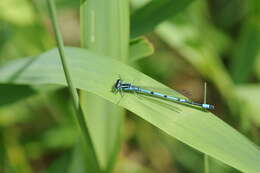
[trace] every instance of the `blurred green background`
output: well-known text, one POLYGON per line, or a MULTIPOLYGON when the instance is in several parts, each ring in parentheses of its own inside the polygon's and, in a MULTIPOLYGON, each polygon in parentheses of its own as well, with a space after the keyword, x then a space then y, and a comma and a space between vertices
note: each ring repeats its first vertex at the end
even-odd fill
MULTIPOLYGON (((204 82, 207 81, 208 87, 207 94, 207 102, 216 106, 215 114, 256 143, 260 143, 260 133, 259 129, 260 121, 260 87, 259 83, 260 75, 260 0, 209 0, 205 1, 195 0, 182 11, 155 27, 155 30, 145 35, 154 47, 154 55, 139 60, 133 65, 144 73, 178 91, 182 92, 194 101, 203 102, 203 90, 204 82)), ((24 173, 43 172, 56 163, 65 164, 69 162, 69 158, 79 151, 74 146, 78 144, 76 129, 73 117, 73 113, 67 90, 51 86, 44 88, 34 88, 23 86, 10 90, 11 86, 0 85, 0 173, 24 173)), ((123 142, 116 166, 115 172, 122 173, 199 173, 203 172, 203 154, 196 151, 174 139, 169 137, 146 122, 127 112, 123 132, 123 142)), ((35 55, 55 47, 55 43, 45 2, 40 0, 1 0, 0 5, 0 65, 8 61, 22 57, 35 55)), ((61 27, 64 40, 66 45, 75 46, 80 46, 79 1, 57 0, 58 18, 61 27)), ((211 173, 234 173, 238 171, 210 158, 211 173)), ((135 24, 135 10, 142 7, 147 1, 131 0, 132 23, 135 24)), ((79 159, 73 166, 81 163, 79 159)))

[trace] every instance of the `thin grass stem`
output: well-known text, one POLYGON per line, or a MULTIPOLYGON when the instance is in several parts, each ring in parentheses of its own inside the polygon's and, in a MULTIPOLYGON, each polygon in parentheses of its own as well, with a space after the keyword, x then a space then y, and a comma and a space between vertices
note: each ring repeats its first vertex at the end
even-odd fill
POLYGON ((65 75, 66 81, 68 85, 69 91, 71 95, 73 104, 74 111, 76 112, 76 118, 81 130, 84 141, 87 144, 89 152, 90 152, 95 163, 91 163, 96 165, 99 169, 98 161, 97 160, 95 151, 93 145, 88 128, 86 124, 85 118, 82 110, 79 104, 79 99, 77 91, 73 84, 71 74, 70 75, 68 64, 66 60, 64 49, 64 45, 61 33, 59 29, 58 23, 56 17, 55 3, 51 0, 47 0, 48 9, 50 14, 50 16, 54 31, 56 40, 57 42, 59 52, 62 64, 65 75))
POLYGON ((204 154, 204 173, 209 173, 209 158, 207 154, 204 154))
MULTIPOLYGON (((209 158, 207 154, 204 154, 204 173, 209 173, 209 158)), ((204 86, 204 99, 203 103, 206 104, 207 102, 207 84, 205 81, 204 86)))

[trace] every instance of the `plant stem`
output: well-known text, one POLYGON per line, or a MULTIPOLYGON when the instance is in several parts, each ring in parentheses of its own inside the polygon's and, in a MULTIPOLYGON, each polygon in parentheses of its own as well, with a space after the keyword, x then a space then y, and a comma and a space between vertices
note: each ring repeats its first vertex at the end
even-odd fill
MULTIPOLYGON (((207 154, 204 154, 204 173, 209 173, 209 158, 207 154)), ((207 84, 205 81, 204 86, 204 104, 206 104, 207 100, 207 84)))
POLYGON ((65 57, 63 40, 60 32, 59 29, 56 18, 55 5, 52 0, 47 0, 48 4, 49 12, 51 17, 51 21, 54 29, 55 36, 58 46, 58 48, 62 64, 65 75, 66 81, 72 97, 73 105, 76 111, 79 107, 79 101, 76 88, 73 85, 73 83, 69 71, 66 59, 65 57))
POLYGON ((204 173, 209 173, 209 158, 207 154, 204 154, 204 173))
POLYGON ((66 81, 68 85, 69 91, 71 95, 73 104, 74 111, 76 112, 76 118, 80 127, 85 142, 89 148, 88 148, 90 153, 91 152, 95 162, 95 163, 92 164, 96 164, 99 168, 98 164, 95 151, 90 137, 88 128, 86 124, 85 118, 83 114, 83 112, 79 104, 79 99, 77 91, 73 84, 71 74, 70 75, 68 64, 65 57, 64 46, 63 40, 58 25, 57 21, 56 16, 55 4, 54 4, 53 0, 47 0, 48 7, 51 19, 52 24, 54 29, 55 36, 58 46, 58 48, 63 68, 65 75, 66 81))

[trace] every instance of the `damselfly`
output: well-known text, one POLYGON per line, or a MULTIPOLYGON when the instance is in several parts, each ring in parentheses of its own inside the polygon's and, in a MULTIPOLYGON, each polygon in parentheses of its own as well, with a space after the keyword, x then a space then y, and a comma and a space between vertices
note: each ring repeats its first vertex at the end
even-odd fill
POLYGON ((149 95, 167 100, 173 101, 178 103, 191 105, 198 106, 204 109, 213 110, 214 108, 214 106, 209 104, 201 103, 197 103, 186 99, 180 98, 173 96, 171 96, 157 92, 156 92, 146 89, 133 85, 130 83, 125 83, 120 79, 118 79, 115 83, 113 87, 113 89, 116 93, 119 92, 122 94, 122 92, 129 92, 138 93, 142 94, 149 95))

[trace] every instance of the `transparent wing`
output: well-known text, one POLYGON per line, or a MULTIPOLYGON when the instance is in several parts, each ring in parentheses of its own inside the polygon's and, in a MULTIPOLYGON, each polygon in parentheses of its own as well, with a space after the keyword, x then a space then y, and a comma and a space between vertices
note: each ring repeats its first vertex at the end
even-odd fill
POLYGON ((189 99, 186 95, 181 93, 182 92, 178 92, 170 88, 160 88, 152 87, 142 86, 138 86, 138 87, 148 90, 156 92, 170 96, 174 96, 180 98, 188 99, 189 101, 189 99))
MULTIPOLYGON (((172 107, 173 106, 169 104, 169 100, 170 102, 174 102, 180 105, 184 105, 190 107, 201 110, 201 107, 197 105, 197 106, 193 104, 193 105, 186 102, 187 103, 171 100, 170 100, 166 98, 153 96, 153 95, 138 93, 134 93, 137 97, 141 98, 145 98, 145 99, 149 98, 151 101, 151 99, 156 102, 158 103, 159 102, 161 103, 168 108, 172 107)), ((194 101, 190 101, 192 100, 179 93, 169 88, 158 88, 142 86, 137 86, 143 89, 155 92, 157 92, 164 95, 176 97, 182 99, 184 99, 188 101, 192 102, 194 101)), ((171 109, 176 111, 175 107, 174 109, 171 109)))
POLYGON ((176 106, 169 103, 169 101, 161 99, 162 98, 157 98, 152 96, 140 94, 136 94, 136 98, 137 97, 142 100, 143 99, 149 99, 149 101, 154 103, 157 104, 161 105, 163 107, 173 111, 177 113, 180 113, 181 111, 182 110, 178 107, 178 103, 176 106))
POLYGON ((176 101, 169 100, 162 98, 155 97, 151 95, 141 94, 141 93, 139 94, 137 93, 134 95, 140 99, 149 99, 149 101, 154 103, 159 104, 164 107, 171 110, 177 112, 175 113, 180 113, 181 111, 181 110, 180 106, 182 105, 193 108, 193 109, 204 110, 200 107, 198 107, 194 105, 190 105, 185 103, 176 102, 176 101), (176 104, 174 105, 170 104, 173 103, 172 102, 176 104))

